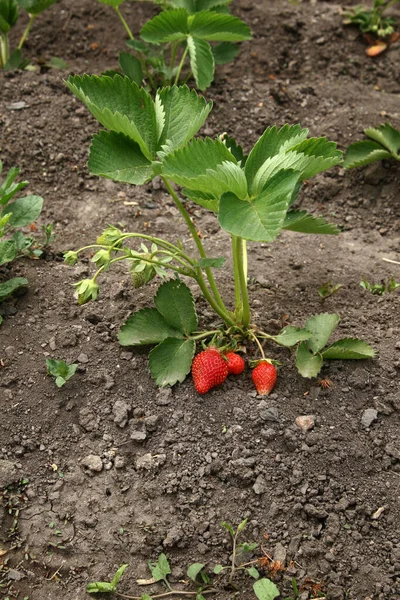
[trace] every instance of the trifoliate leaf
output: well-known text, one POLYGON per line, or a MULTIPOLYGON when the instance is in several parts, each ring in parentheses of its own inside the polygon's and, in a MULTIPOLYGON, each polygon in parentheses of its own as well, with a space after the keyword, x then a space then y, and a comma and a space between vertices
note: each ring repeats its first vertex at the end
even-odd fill
POLYGON ((101 131, 93 137, 88 165, 91 172, 96 175, 117 181, 131 184, 140 185, 152 179, 153 175, 153 170, 152 163, 143 155, 139 145, 131 139, 121 133, 101 131))
POLYGON ((319 352, 324 348, 333 332, 339 323, 340 319, 339 314, 321 313, 308 318, 303 328, 311 332, 312 336, 307 343, 309 348, 314 352, 319 352))
POLYGON ((106 128, 129 137, 139 145, 142 152, 149 161, 155 157, 158 143, 158 135, 155 108, 152 98, 144 89, 139 87, 127 77, 116 75, 112 77, 104 76, 100 77, 84 75, 85 76, 70 76, 65 85, 84 103, 96 119, 106 128))
POLYGON ((248 240, 268 242, 274 240, 278 235, 282 227, 293 191, 298 179, 298 172, 289 170, 277 173, 268 183, 263 191, 255 198, 249 201, 243 201, 233 194, 227 193, 221 197, 218 217, 222 228, 232 234, 248 240))
POLYGON ((375 128, 369 128, 365 130, 365 135, 375 141, 381 144, 390 152, 395 155, 399 153, 400 147, 400 131, 392 126, 391 124, 387 123, 375 128))
POLYGON ((339 231, 335 225, 326 222, 325 219, 311 215, 305 211, 289 210, 286 216, 282 228, 283 229, 304 233, 313 234, 331 234, 335 235, 339 234, 339 231))
POLYGON ((18 6, 16 0, 5 0, 0 3, 0 33, 6 35, 10 30, 14 26, 18 19, 18 6))
POLYGON ((312 378, 317 376, 321 369, 323 364, 323 360, 322 355, 318 353, 316 354, 309 350, 307 344, 309 343, 305 341, 300 343, 297 349, 296 356, 296 366, 299 372, 303 377, 308 378, 312 378))
POLYGON ((141 63, 137 58, 128 52, 121 52, 119 55, 119 64, 123 72, 130 80, 135 82, 139 86, 141 86, 144 77, 141 63))
POLYGON ((194 137, 204 123, 212 108, 212 102, 207 102, 203 97, 198 95, 195 90, 190 90, 186 85, 163 88, 156 93, 163 110, 163 121, 160 129, 159 144, 160 147, 168 142, 168 146, 170 150, 176 150, 194 137))
POLYGON ((303 328, 299 328, 292 326, 286 326, 275 338, 276 342, 286 347, 292 347, 300 341, 308 340, 312 337, 312 333, 303 328))
POLYGON ((184 380, 190 371, 195 351, 195 340, 182 340, 174 338, 167 338, 151 351, 149 357, 149 365, 151 374, 159 387, 173 385, 184 380))
POLYGON ((128 318, 122 326, 118 335, 119 343, 123 346, 128 346, 158 344, 166 338, 177 337, 181 337, 182 334, 174 328, 170 326, 156 308, 146 308, 136 312, 128 318))
POLYGON ((238 54, 240 50, 239 46, 233 43, 229 42, 222 42, 212 47, 212 51, 214 59, 215 64, 222 65, 231 62, 238 54))
POLYGON ((184 40, 188 34, 188 13, 184 8, 180 8, 162 12, 146 23, 141 30, 140 37, 145 41, 158 44, 167 42, 184 40))
POLYGON ((187 43, 189 52, 190 62, 191 69, 198 89, 203 90, 207 89, 211 84, 214 78, 214 58, 210 44, 205 40, 190 35, 187 39, 187 43))
POLYGON ((375 355, 375 350, 368 344, 362 340, 354 338, 344 338, 335 342, 325 350, 322 353, 323 359, 331 360, 340 359, 346 360, 347 359, 360 359, 373 358, 375 355))
POLYGON ((17 0, 18 4, 26 10, 30 14, 35 15, 39 14, 54 4, 58 0, 17 0))
POLYGON ((378 143, 371 140, 364 140, 350 145, 345 155, 343 166, 348 169, 350 168, 361 167, 386 158, 392 158, 391 152, 389 152, 378 143))
POLYGON ((211 41, 216 41, 237 42, 247 40, 251 38, 251 32, 246 23, 237 17, 227 14, 220 14, 213 11, 205 10, 197 13, 189 19, 189 32, 193 37, 211 41))
POLYGON ((197 328, 198 322, 192 294, 190 290, 184 283, 176 279, 164 283, 160 286, 154 299, 156 307, 170 327, 188 336, 197 328))

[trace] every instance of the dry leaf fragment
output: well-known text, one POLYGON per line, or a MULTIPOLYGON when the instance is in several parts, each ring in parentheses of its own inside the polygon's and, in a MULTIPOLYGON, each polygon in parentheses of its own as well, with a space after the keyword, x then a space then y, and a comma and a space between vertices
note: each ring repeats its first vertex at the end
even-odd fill
POLYGON ((153 578, 149 578, 151 579, 140 579, 136 580, 136 582, 137 584, 142 586, 147 585, 151 585, 155 583, 155 579, 153 578))
POLYGON ((387 48, 388 46, 385 42, 381 41, 377 41, 375 45, 371 46, 366 49, 366 54, 371 57, 374 57, 379 55, 384 52, 387 48))
POLYGON ((380 507, 372 514, 371 519, 375 520, 379 519, 379 518, 385 509, 385 506, 381 506, 383 507, 380 507))
POLYGON ((8 551, 9 550, 0 548, 0 557, 4 556, 8 551))

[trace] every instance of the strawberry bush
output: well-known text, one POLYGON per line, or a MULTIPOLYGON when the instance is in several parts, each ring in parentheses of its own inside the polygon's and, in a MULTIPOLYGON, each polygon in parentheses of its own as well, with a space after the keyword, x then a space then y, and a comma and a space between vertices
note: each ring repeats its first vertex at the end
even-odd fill
MULTIPOLYGON (((120 53, 119 64, 122 72, 140 86, 144 80, 146 85, 154 91, 160 86, 187 81, 193 78, 198 89, 203 90, 210 86, 214 78, 215 65, 229 63, 239 52, 238 42, 251 39, 250 28, 240 19, 230 14, 228 6, 232 0, 167 0, 162 2, 155 0, 154 3, 161 6, 162 12, 147 22, 140 31, 140 39, 134 38, 131 29, 119 9, 125 0, 98 0, 112 7, 121 21, 129 38, 127 45, 136 55, 125 52, 120 53)), ((114 75, 115 71, 106 73, 114 75)))
MULTIPOLYGON (((149 356, 150 372, 158 385, 163 386, 182 382, 190 371, 198 341, 218 349, 221 356, 230 351, 249 349, 254 356, 250 366, 267 363, 261 370, 261 393, 268 393, 272 387, 265 384, 265 371, 272 382, 271 360, 264 356, 263 345, 267 339, 295 351, 297 369, 305 377, 317 377, 325 360, 366 358, 374 355, 372 348, 359 339, 342 339, 327 346, 329 338, 339 323, 338 315, 326 313, 310 317, 303 327, 288 325, 276 335, 269 334, 252 321, 248 289, 248 242, 273 242, 285 230, 313 234, 338 234, 338 228, 295 206, 304 181, 340 163, 343 156, 334 143, 324 138, 309 138, 307 130, 298 125, 267 128, 247 155, 235 140, 225 134, 214 139, 196 137, 213 106, 189 87, 166 87, 158 90, 155 100, 127 77, 70 76, 66 85, 84 103, 105 129, 94 137, 90 151, 89 168, 94 174, 121 182, 140 185, 160 176, 192 237, 193 243, 184 245, 179 239, 175 243, 144 233, 126 233, 113 226, 108 226, 95 243, 65 254, 67 264, 75 264, 82 252, 90 251, 97 270, 91 279, 86 279, 75 284, 79 304, 96 299, 99 293, 99 277, 118 262, 125 261, 132 275, 134 288, 144 285, 157 276, 164 280, 154 297, 154 307, 137 310, 121 327, 118 340, 122 346, 155 345, 149 356), (221 298, 215 273, 226 263, 226 257, 209 257, 185 205, 191 201, 214 213, 221 227, 230 238, 233 299, 221 298), (192 293, 183 278, 190 278, 195 281, 204 297, 220 319, 220 326, 212 330, 200 331, 192 293), (182 201, 173 185, 181 186, 182 201)), ((215 377, 208 389, 223 381, 229 371, 218 361, 207 363, 215 377)), ((201 382, 200 388, 205 390, 210 382, 201 382)))

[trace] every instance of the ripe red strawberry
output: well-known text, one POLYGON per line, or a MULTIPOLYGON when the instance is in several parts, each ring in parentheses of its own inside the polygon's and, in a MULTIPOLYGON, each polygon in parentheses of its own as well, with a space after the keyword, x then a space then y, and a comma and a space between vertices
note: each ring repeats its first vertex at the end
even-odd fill
POLYGON ((225 354, 226 360, 227 358, 228 374, 240 375, 244 371, 245 367, 245 362, 242 356, 232 351, 230 351, 225 354))
POLYGON ((208 348, 196 355, 192 363, 192 375, 195 387, 199 394, 204 394, 214 387, 223 383, 228 375, 228 364, 219 351, 215 348, 208 348))
POLYGON ((268 360, 264 360, 259 362, 257 366, 252 370, 252 379, 257 391, 258 395, 267 395, 271 392, 275 385, 277 378, 277 371, 274 365, 267 361, 268 360))

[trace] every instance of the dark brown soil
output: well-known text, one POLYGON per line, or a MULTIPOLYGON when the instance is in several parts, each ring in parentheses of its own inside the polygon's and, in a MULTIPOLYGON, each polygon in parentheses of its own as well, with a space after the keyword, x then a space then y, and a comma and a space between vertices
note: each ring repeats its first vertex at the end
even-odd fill
MULTIPOLYGON (((183 230, 167 194, 156 186, 128 187, 90 176, 86 164, 90 139, 98 127, 85 108, 70 95, 62 80, 67 74, 41 67, 37 72, 0 73, 0 156, 7 168, 19 164, 30 183, 29 190, 46 198, 41 223, 54 222, 57 239, 45 260, 23 260, 0 272, 0 277, 26 275, 31 283, 26 295, 0 307, 5 319, 0 331, 0 475, 14 463, 9 480, 30 479, 20 503, 19 534, 10 541, 10 516, 0 508, 0 549, 8 550, 0 571, 0 597, 39 600, 84 600, 86 582, 110 578, 121 563, 130 563, 119 588, 125 594, 138 595, 137 577, 148 577, 147 561, 164 551, 171 560, 174 582, 185 578, 189 562, 229 564, 230 544, 220 522, 250 519, 244 539, 259 542, 270 556, 284 561, 287 569, 274 578, 284 597, 290 595, 292 576, 301 585, 308 579, 321 583, 326 599, 393 600, 400 599, 400 460, 399 429, 400 305, 398 292, 377 298, 358 286, 363 276, 374 283, 393 274, 399 280, 399 267, 381 259, 399 260, 400 164, 384 163, 349 172, 337 168, 310 181, 302 205, 336 222, 344 231, 339 237, 305 236, 287 232, 273 245, 253 245, 250 254, 251 297, 255 318, 267 327, 286 314, 297 325, 316 312, 337 312, 341 315, 340 336, 360 336, 377 348, 375 360, 330 363, 321 374, 335 385, 326 391, 314 381, 301 379, 286 353, 271 346, 268 352, 283 363, 275 391, 265 401, 255 395, 248 372, 200 398, 189 379, 171 390, 158 390, 148 374, 146 354, 121 350, 115 337, 121 324, 132 311, 149 304, 158 284, 134 292, 123 271, 109 273, 98 301, 80 308, 74 303, 72 284, 93 270, 88 262, 70 268, 62 262, 61 252, 90 243, 109 222, 140 232, 149 229, 174 241, 183 230), (77 373, 60 391, 46 374, 47 356, 80 363, 77 373), (322 305, 317 288, 328 280, 345 286, 322 305), (316 427, 305 435, 294 425, 297 415, 316 415, 316 427), (95 474, 81 465, 88 454, 101 458, 103 470, 95 474), (377 418, 367 429, 361 422, 365 409, 377 409, 377 418), (131 432, 146 431, 146 441, 133 442, 131 432), (22 110, 15 110, 14 102, 24 102, 22 110)), ((267 125, 299 122, 315 136, 325 135, 344 148, 362 136, 363 128, 387 121, 400 128, 400 42, 374 61, 364 55, 365 44, 357 30, 343 27, 340 2, 235 1, 233 10, 253 28, 254 40, 243 45, 236 63, 219 68, 214 86, 204 95, 214 100, 214 109, 203 131, 210 136, 226 131, 249 148, 267 125)), ((97 73, 114 66, 123 44, 121 27, 107 7, 92 0, 61 0, 36 22, 27 44, 27 54, 35 65, 57 55, 67 60, 70 73, 97 73)), ((230 245, 211 214, 196 208, 192 213, 211 255, 228 255, 230 245)), ((157 11, 152 6, 129 2, 123 9, 134 30, 157 11)), ((240 581, 240 594, 227 590, 216 593, 217 599, 254 598, 250 581, 240 581)), ((226 297, 233 293, 228 268, 218 276, 226 297)), ((193 288, 203 320, 209 324, 213 318, 193 288)), ((303 590, 301 600, 314 596, 303 590)))

